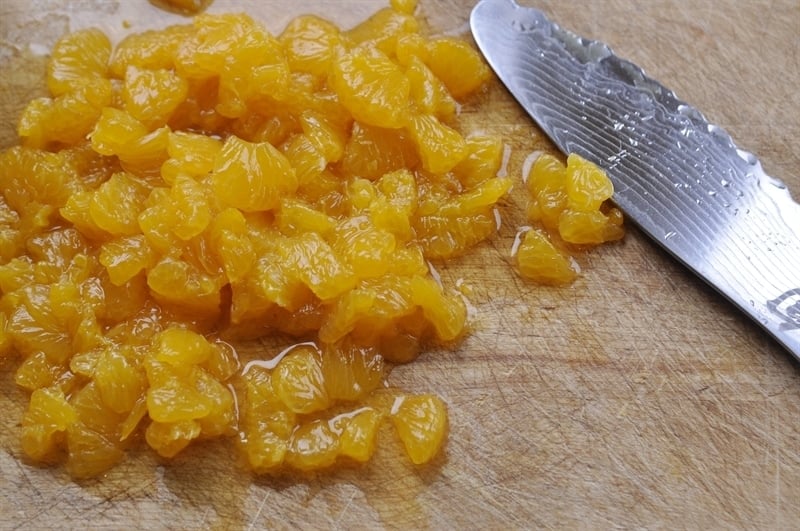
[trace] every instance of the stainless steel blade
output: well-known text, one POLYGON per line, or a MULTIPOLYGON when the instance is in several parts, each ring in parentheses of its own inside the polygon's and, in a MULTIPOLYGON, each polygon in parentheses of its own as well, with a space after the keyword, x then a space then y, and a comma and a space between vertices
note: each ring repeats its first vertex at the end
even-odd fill
POLYGON ((800 360, 800 206, 793 201, 784 183, 765 174, 755 156, 737 148, 729 135, 656 81, 646 76, 641 68, 616 56, 606 44, 581 38, 551 22, 540 10, 518 6, 513 0, 481 0, 473 10, 470 23, 477 44, 500 79, 563 153, 577 153, 605 169, 615 185, 614 202, 646 233, 761 325, 800 360))

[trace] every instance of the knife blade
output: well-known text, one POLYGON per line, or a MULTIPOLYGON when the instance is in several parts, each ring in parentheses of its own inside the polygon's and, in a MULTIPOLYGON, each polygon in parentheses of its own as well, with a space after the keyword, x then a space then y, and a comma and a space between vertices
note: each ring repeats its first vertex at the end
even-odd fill
POLYGON ((644 232, 766 330, 800 361, 800 206, 792 198, 784 182, 766 175, 755 155, 739 149, 727 133, 634 64, 615 55, 608 45, 581 37, 557 25, 538 9, 520 6, 513 0, 480 0, 471 13, 470 26, 477 45, 496 74, 531 117, 564 154, 577 153, 604 169, 614 184, 613 202, 644 232))

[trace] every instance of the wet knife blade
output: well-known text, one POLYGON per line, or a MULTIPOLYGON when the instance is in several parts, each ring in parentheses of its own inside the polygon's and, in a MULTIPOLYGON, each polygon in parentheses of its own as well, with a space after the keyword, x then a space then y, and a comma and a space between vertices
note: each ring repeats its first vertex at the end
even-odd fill
POLYGON ((784 183, 767 175, 754 155, 737 148, 730 136, 634 64, 616 56, 606 44, 584 39, 550 21, 542 11, 517 5, 513 0, 481 0, 472 11, 470 24, 476 43, 501 81, 563 153, 577 153, 605 169, 615 186, 613 200, 639 228, 758 323, 800 361, 800 205, 793 201, 784 183))

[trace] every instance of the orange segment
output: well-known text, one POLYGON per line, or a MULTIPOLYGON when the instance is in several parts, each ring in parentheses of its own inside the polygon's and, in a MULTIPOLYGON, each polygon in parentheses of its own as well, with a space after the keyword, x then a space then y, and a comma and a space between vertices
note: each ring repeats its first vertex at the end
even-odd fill
POLYGON ((402 70, 378 49, 368 46, 359 46, 348 52, 340 53, 334 61, 330 75, 329 82, 343 104, 355 119, 366 124, 386 128, 399 128, 405 124, 409 102, 410 84, 402 70))
POLYGON ((56 44, 51 54, 47 69, 47 83, 52 95, 57 96, 76 90, 86 83, 106 76, 111 50, 111 44, 107 36, 98 29, 92 28, 71 33, 61 38, 56 44))
POLYGON ((417 465, 427 463, 435 456, 442 445, 447 434, 448 423, 446 406, 441 399, 433 395, 399 396, 391 417, 394 426, 410 460, 417 465))
POLYGON ((578 273, 577 264, 564 253, 557 249, 543 232, 535 229, 525 233, 517 251, 516 258, 521 275, 541 283, 557 285, 570 283, 575 279, 578 273))

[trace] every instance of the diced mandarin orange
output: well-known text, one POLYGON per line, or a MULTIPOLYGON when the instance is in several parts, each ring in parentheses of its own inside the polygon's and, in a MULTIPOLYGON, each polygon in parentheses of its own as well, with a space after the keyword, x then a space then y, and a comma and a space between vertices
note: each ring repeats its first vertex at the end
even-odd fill
POLYGON ((61 376, 65 369, 63 365, 52 362, 42 351, 34 353, 27 357, 17 369, 14 377, 15 383, 21 387, 30 391, 51 386, 61 376))
POLYGON ((144 70, 131 65, 126 71, 122 93, 122 100, 126 111, 132 116, 150 128, 160 127, 166 124, 175 110, 186 97, 188 92, 188 83, 174 72, 166 69, 152 70, 144 70))
POLYGON ((362 315, 370 310, 375 303, 376 295, 372 290, 356 289, 345 293, 342 297, 338 298, 319 330, 319 336, 322 341, 328 343, 336 342, 351 332, 362 315))
POLYGON ((170 190, 165 188, 156 188, 151 191, 145 204, 146 208, 139 214, 138 219, 139 227, 146 240, 147 245, 156 252, 158 256, 171 254, 181 247, 181 242, 171 229, 178 224, 178 212, 171 203, 170 190))
MULTIPOLYGON (((132 344, 138 348, 144 348, 149 349, 152 337, 167 326, 165 312, 151 298, 146 298, 143 303, 133 311, 125 311, 125 317, 121 319, 107 332, 106 337, 113 341, 132 344)), ((142 278, 146 287, 146 279, 142 276, 134 278, 142 278)))
POLYGON ((450 119, 456 114, 457 104, 450 94, 447 88, 419 58, 413 56, 409 59, 406 72, 410 85, 410 93, 412 100, 416 105, 416 111, 435 116, 441 119, 450 119))
POLYGON ((307 72, 319 76, 326 76, 335 53, 342 40, 338 27, 328 21, 313 15, 302 15, 293 19, 282 32, 279 38, 286 52, 286 56, 290 67, 295 71, 307 72))
POLYGON ((57 388, 41 388, 32 392, 28 408, 22 420, 22 447, 24 452, 33 459, 40 460, 47 460, 56 449, 59 436, 63 436, 68 427, 77 421, 77 414, 69 403, 61 390, 57 388))
POLYGON ((363 463, 369 460, 374 453, 376 446, 377 432, 383 417, 379 411, 370 407, 366 407, 349 414, 345 415, 343 431, 339 437, 339 454, 363 463))
POLYGON ((372 223, 377 229, 391 233, 399 243, 390 250, 395 251, 401 247, 400 243, 409 242, 415 235, 412 230, 411 219, 417 204, 417 194, 416 183, 412 174, 406 170, 398 170, 384 175, 378 182, 380 195, 373 200, 369 207, 369 216, 372 223))
POLYGON ((170 158, 161 166, 161 176, 168 184, 173 184, 178 174, 183 174, 195 178, 206 177, 213 169, 214 163, 222 148, 222 142, 215 138, 199 134, 178 131, 180 132, 170 132, 168 137, 167 152, 170 158))
POLYGON ((295 170, 295 174, 298 182, 298 186, 313 182, 326 169, 327 161, 324 155, 311 139, 306 134, 297 134, 290 138, 284 146, 284 152, 287 159, 295 170))
POLYGON ((416 9, 417 5, 417 0, 391 0, 391 4, 392 8, 399 12, 407 14, 412 15, 416 9))
POLYGON ((211 222, 213 214, 209 198, 211 194, 205 183, 199 182, 185 175, 179 175, 173 183, 170 193, 170 198, 175 214, 176 224, 171 231, 183 241, 190 240, 204 232, 211 222))
POLYGON ((145 431, 145 437, 148 445, 163 457, 171 458, 188 446, 191 441, 199 437, 201 430, 200 424, 194 420, 183 420, 172 423, 165 423, 154 421, 150 423, 145 431))
POLYGON ((541 230, 533 229, 525 233, 517 250, 516 258, 520 273, 525 277, 543 284, 558 285, 568 284, 578 276, 577 264, 567 255, 555 247, 547 236, 541 230))
POLYGON ((410 84, 403 71, 382 52, 372 46, 362 46, 339 54, 333 62, 329 82, 342 103, 357 121, 377 127, 398 128, 405 124, 409 107, 410 84))
POLYGON ((232 120, 219 113, 216 108, 219 102, 218 94, 219 88, 219 77, 214 77, 197 79, 187 78, 189 88, 187 98, 176 109, 167 125, 174 131, 178 130, 209 133, 227 130, 231 125, 232 120))
POLYGON ((155 265, 148 273, 147 282, 152 294, 157 300, 182 307, 196 313, 200 316, 213 316, 219 313, 221 278, 210 276, 187 262, 171 258, 164 258, 155 265))
POLYGON ((0 262, 7 262, 22 252, 24 246, 22 236, 19 231, 7 226, 0 225, 0 262))
POLYGON ((558 233, 564 241, 575 244, 591 244, 595 245, 610 241, 617 240, 623 237, 624 231, 620 226, 613 224, 607 216, 598 210, 592 211, 584 211, 564 210, 559 219, 558 233))
POLYGON ((51 205, 57 208, 64 205, 72 194, 80 189, 70 166, 65 161, 62 154, 18 147, 13 147, 0 155, 0 174, 3 178, 3 194, 9 207, 15 210, 20 217, 25 217, 26 213, 35 209, 42 205, 51 205))
POLYGON ((112 88, 109 80, 99 78, 84 83, 73 90, 53 98, 41 98, 34 100, 28 105, 20 118, 17 131, 27 147, 41 148, 53 145, 71 145, 81 142, 92 130, 104 107, 110 103, 112 98, 112 88))
POLYGON ((173 368, 167 364, 149 358, 145 363, 149 386, 147 390, 147 404, 149 417, 157 422, 168 423, 197 419, 207 416, 212 412, 214 405, 212 399, 197 389, 197 383, 202 374, 202 369, 193 366, 186 370, 173 368))
POLYGON ((197 420, 201 428, 201 436, 206 437, 217 437, 225 435, 231 435, 235 432, 236 418, 236 407, 231 390, 204 369, 198 368, 197 372, 199 376, 196 381, 195 387, 211 401, 211 409, 208 415, 201 417, 197 420))
POLYGON ((137 314, 145 305, 148 298, 147 281, 144 273, 140 273, 123 284, 117 285, 112 282, 103 275, 103 292, 105 296, 105 311, 102 316, 102 320, 109 323, 118 323, 131 318, 137 314))
POLYGON ((599 168, 576 154, 570 154, 567 160, 566 179, 567 204, 570 209, 584 212, 597 211, 602 203, 610 198, 613 194, 613 185, 604 172, 599 168))
POLYGON ((312 111, 306 111, 301 114, 300 119, 301 126, 304 132, 318 151, 325 157, 326 163, 334 163, 340 160, 343 154, 347 137, 347 131, 338 128, 336 124, 320 114, 312 111))
POLYGON ((111 107, 105 107, 91 136, 92 147, 98 153, 109 156, 128 152, 129 148, 150 132, 142 123, 125 111, 111 107))
POLYGON ((139 232, 138 219, 139 214, 143 208, 144 202, 149 192, 147 186, 134 176, 124 172, 121 172, 113 175, 94 192, 89 203, 89 215, 96 226, 112 235, 134 235, 139 232))
POLYGON ((192 25, 174 25, 161 30, 148 30, 143 32, 128 35, 115 47, 110 60, 109 69, 112 75, 120 79, 124 77, 129 66, 133 66, 143 69, 169 69, 174 67, 174 59, 178 45, 196 31, 192 25))
POLYGON ((428 56, 427 41, 422 35, 416 33, 407 33, 398 36, 395 48, 395 55, 399 64, 407 68, 415 58, 420 59, 424 62, 428 56))
POLYGON ((139 365, 135 350, 129 347, 117 349, 112 347, 105 350, 98 360, 93 372, 93 377, 104 404, 118 413, 126 413, 131 411, 144 391, 146 382, 144 372, 139 365))
POLYGON ((419 243, 422 247, 427 258, 445 259, 460 255, 478 243, 486 239, 497 231, 497 221, 491 212, 449 216, 436 214, 421 216, 415 219, 414 226, 419 243))
POLYGON ((243 140, 251 142, 268 142, 273 145, 282 145, 292 136, 301 132, 299 121, 295 115, 284 109, 275 109, 268 112, 256 111, 233 120, 230 125, 230 131, 243 140))
POLYGON ((374 183, 362 178, 354 177, 347 184, 346 192, 347 194, 347 199, 350 204, 350 209, 351 217, 355 217, 365 213, 378 196, 377 190, 374 183))
POLYGON ((287 451, 288 440, 295 427, 296 421, 295 415, 285 409, 285 407, 275 395, 272 387, 270 371, 255 366, 248 368, 242 376, 243 392, 239 395, 240 406, 242 413, 240 417, 238 446, 248 466, 258 473, 267 472, 282 464, 287 451))
POLYGON ((422 114, 416 114, 409 119, 408 132, 415 143, 419 152, 423 168, 431 173, 444 173, 449 171, 467 156, 467 147, 464 138, 455 130, 442 123, 434 116, 422 114))
POLYGON ((72 261, 77 255, 86 253, 88 249, 87 243, 81 233, 72 228, 58 228, 49 232, 29 237, 26 243, 26 249, 31 257, 36 261, 42 262, 46 261, 54 264, 65 272, 72 261))
POLYGON ((386 129, 374 127, 356 122, 346 145, 341 164, 342 170, 348 174, 367 179, 374 180, 391 171, 407 168, 413 169, 418 164, 419 156, 413 143, 402 129, 386 129))
POLYGON ((70 358, 69 363, 69 370, 74 374, 90 380, 93 376, 94 370, 97 362, 103 353, 103 348, 95 348, 83 352, 77 353, 70 358))
POLYGON ((246 465, 256 473, 266 473, 283 464, 287 451, 288 443, 287 439, 280 437, 265 424, 261 423, 256 423, 245 432, 240 434, 240 450, 243 454, 246 461, 246 465))
POLYGON ((75 410, 79 423, 87 428, 104 436, 113 441, 119 441, 119 423, 125 418, 125 414, 119 414, 104 403, 96 382, 91 381, 70 395, 69 401, 75 410))
POLYGON ((500 138, 493 136, 471 136, 466 138, 467 150, 467 156, 452 169, 463 186, 468 189, 472 188, 490 179, 497 177, 502 165, 504 147, 500 138))
POLYGON ((325 169, 315 180, 311 182, 302 183, 298 188, 298 196, 312 204, 316 209, 330 216, 335 217, 345 215, 345 211, 347 207, 343 191, 344 189, 344 184, 334 172, 329 169, 325 169))
POLYGON ((326 421, 316 420, 307 424, 299 426, 292 434, 288 444, 285 458, 287 463, 294 468, 301 470, 317 470, 333 465, 339 453, 339 438, 331 429, 326 421))
POLYGON ((174 52, 174 62, 176 71, 184 78, 193 79, 208 79, 216 76, 222 71, 225 61, 224 55, 226 51, 234 48, 251 20, 244 14, 237 15, 231 14, 218 16, 214 15, 204 14, 194 18, 192 22, 193 30, 188 36, 180 41, 174 52))
POLYGON ((219 213, 211 222, 208 233, 209 243, 230 282, 237 282, 244 278, 254 265, 256 257, 255 249, 247 234, 246 219, 238 209, 228 208, 219 213))
POLYGON ((403 247, 397 248, 393 256, 393 261, 388 272, 402 277, 429 274, 430 270, 426 261, 422 247, 415 242, 403 247))
POLYGON ((123 169, 140 177, 150 185, 155 186, 163 184, 160 174, 160 168, 168 158, 167 150, 169 134, 169 128, 165 126, 152 131, 135 142, 122 152, 117 154, 123 169))
POLYGON ((251 143, 240 140, 235 137, 229 137, 225 142, 216 162, 212 176, 214 193, 224 204, 238 208, 246 212, 275 209, 279 204, 280 197, 294 192, 298 184, 294 169, 284 155, 268 143, 251 143))
POLYGON ((98 226, 91 216, 89 208, 93 198, 93 193, 89 191, 80 191, 71 195, 64 206, 59 211, 59 215, 68 221, 88 239, 96 241, 108 240, 109 234, 98 226))
POLYGON ((237 62, 228 62, 220 80, 219 91, 219 103, 216 108, 221 115, 232 118, 237 118, 247 115, 250 105, 258 105, 262 99, 268 100, 272 98, 280 100, 291 96, 291 81, 289 68, 285 58, 277 50, 278 45, 271 36, 266 41, 271 49, 263 55, 261 51, 255 52, 252 58, 241 59, 237 62), (265 56, 269 58, 257 62, 253 60, 265 56))
POLYGON ((466 307, 462 299, 454 294, 445 294, 440 284, 431 278, 415 276, 412 283, 412 301, 422 309, 423 313, 435 329, 439 339, 446 341, 452 340, 458 337, 464 329, 466 321, 466 307))
POLYGON ((147 403, 144 395, 141 395, 127 417, 125 419, 120 426, 120 441, 124 442, 134 433, 141 422, 147 414, 147 403))
POLYGON ((230 344, 220 340, 210 341, 211 353, 209 357, 203 365, 203 368, 216 379, 222 382, 229 380, 238 372, 241 367, 237 353, 234 347, 230 344))
POLYGON ((65 163, 68 167, 74 168, 77 174, 76 179, 81 185, 87 189, 94 189, 105 181, 113 174, 121 170, 119 162, 115 157, 107 157, 95 152, 92 148, 90 141, 86 139, 72 146, 62 149, 59 154, 64 157, 65 163))
POLYGON ((315 348, 304 345, 300 345, 287 354, 278 364, 272 375, 272 386, 275 394, 291 412, 302 414, 307 414, 322 410, 328 407, 330 400, 324 385, 324 379, 320 354, 315 348))
POLYGON ((544 153, 539 155, 533 163, 527 176, 524 176, 527 189, 530 194, 534 196, 544 191, 553 190, 560 190, 565 188, 566 180, 566 170, 565 166, 561 161, 551 154, 544 153))
POLYGON ((34 282, 34 265, 31 257, 15 257, 8 262, 0 266, 0 290, 4 293, 5 297, 0 297, 0 306, 5 311, 15 308, 23 296, 24 289, 34 282), (14 299, 12 304, 7 304, 12 298, 14 299))
POLYGON ((44 351, 50 360, 56 363, 64 363, 70 356, 72 349, 69 332, 65 325, 56 319, 50 306, 49 295, 49 288, 45 285, 33 285, 26 289, 21 302, 8 316, 7 330, 13 339, 16 350, 25 356, 32 354, 38 351, 44 351))
POLYGON ((438 452, 447 436, 448 422, 446 406, 440 398, 434 395, 416 395, 414 396, 402 396, 398 398, 399 403, 391 416, 392 421, 408 456, 412 462, 417 465, 429 462, 438 452))
POLYGON ((335 220, 323 212, 315 209, 303 202, 295 199, 283 199, 276 216, 276 225, 285 235, 297 235, 307 232, 314 232, 319 234, 323 237, 331 232, 335 226, 335 220))
POLYGON ((418 193, 417 184, 413 174, 406 168, 389 172, 385 172, 376 183, 379 192, 387 201, 387 203, 396 209, 398 213, 409 217, 415 212, 418 201, 418 193))
MULTIPOLYGON (((288 99, 280 103, 301 119, 305 116, 311 116, 323 122, 326 127, 332 134, 336 143, 345 143, 350 133, 354 118, 347 108, 339 99, 337 95, 326 83, 321 86, 310 86, 306 89, 293 89, 291 93, 295 96, 294 100, 288 99)), ((305 79, 305 75, 297 74, 291 79, 296 80, 305 79)))
POLYGON ((468 190, 441 206, 438 213, 445 216, 468 215, 488 212, 510 189, 512 184, 511 180, 507 178, 496 177, 487 180, 477 185, 472 189, 468 190))
POLYGON ((63 280, 50 285, 48 301, 49 301, 53 317, 60 322, 71 324, 82 317, 82 314, 88 314, 94 309, 90 307, 91 302, 81 309, 75 302, 80 298, 80 289, 75 283, 67 280, 63 280))
POLYGON ((156 257, 143 235, 139 234, 133 236, 118 238, 103 244, 100 251, 99 259, 108 272, 111 282, 117 286, 122 286, 143 271, 153 266, 156 257))
MULTIPOLYGON (((252 277, 243 287, 240 293, 234 285, 234 298, 241 294, 248 301, 248 305, 259 315, 264 316, 259 310, 269 310, 275 304, 294 313, 313 300, 313 293, 299 279, 292 277, 287 269, 282 263, 285 258, 277 254, 264 254, 253 266, 252 277)), ((233 311, 231 315, 237 315, 233 311)))
POLYGON ((272 380, 273 372, 257 365, 247 368, 241 377, 243 386, 242 406, 245 412, 245 422, 249 424, 259 423, 263 420, 270 430, 283 439, 288 439, 296 423, 295 414, 290 411, 275 392, 272 380))
POLYGON ((154 339, 154 350, 153 355, 154 359, 160 362, 164 362, 177 367, 202 364, 212 355, 212 347, 203 336, 190 330, 179 328, 168 328, 157 335, 154 339))
POLYGON ((534 162, 526 183, 532 198, 527 210, 528 219, 532 221, 540 221, 547 229, 552 231, 557 230, 560 215, 567 205, 566 176, 566 168, 561 162, 551 155, 542 155, 534 162))
POLYGON ((322 359, 322 375, 328 396, 333 400, 355 401, 363 398, 380 384, 383 378, 383 359, 375 347, 363 347, 356 345, 351 342, 346 341, 331 345, 324 345, 322 359))
POLYGON ((195 18, 194 24, 197 29, 197 45, 185 49, 183 68, 189 77, 209 77, 220 74, 218 111, 224 116, 237 117, 244 115, 249 101, 258 96, 287 92, 289 77, 288 65, 277 40, 246 14, 226 14, 222 15, 201 15, 195 18))
POLYGON ((76 422, 67 429, 66 445, 69 450, 65 466, 70 475, 75 478, 88 478, 100 475, 120 462, 124 457, 124 453, 119 444, 109 437, 90 428, 80 422, 76 422))
POLYGON ((76 90, 86 83, 106 76, 111 52, 111 44, 107 36, 101 31, 95 28, 75 31, 63 37, 55 44, 47 69, 47 81, 49 90, 55 97, 76 90))
POLYGON ((53 99, 48 97, 42 97, 33 100, 27 104, 19 120, 17 127, 17 133, 23 140, 26 147, 33 148, 45 148, 52 139, 52 134, 44 129, 50 122, 51 117, 55 114, 54 109, 55 104, 53 99))
POLYGON ((296 272, 294 276, 310 289, 320 300, 325 301, 333 299, 355 286, 356 278, 352 270, 345 261, 338 257, 329 244, 316 233, 308 232, 297 236, 287 241, 286 256, 289 267, 296 272))
POLYGON ((367 19, 346 32, 345 36, 348 41, 355 45, 367 44, 372 48, 376 48, 388 55, 394 55, 397 39, 403 35, 415 33, 419 30, 419 24, 415 18, 409 14, 388 7, 380 10, 367 19))
POLYGON ((451 37, 443 37, 429 41, 425 62, 437 78, 441 80, 454 98, 461 100, 478 89, 490 79, 491 72, 477 51, 465 41, 451 37))

